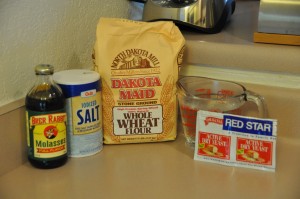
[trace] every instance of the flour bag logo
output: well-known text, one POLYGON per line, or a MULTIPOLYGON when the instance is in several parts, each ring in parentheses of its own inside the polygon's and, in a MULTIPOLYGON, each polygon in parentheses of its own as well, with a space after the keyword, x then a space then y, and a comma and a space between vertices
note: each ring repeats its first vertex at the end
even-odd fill
POLYGON ((149 68, 156 68, 160 67, 160 63, 157 58, 153 54, 148 52, 148 51, 141 49, 130 49, 123 51, 117 55, 113 62, 111 66, 112 70, 129 69, 149 68))

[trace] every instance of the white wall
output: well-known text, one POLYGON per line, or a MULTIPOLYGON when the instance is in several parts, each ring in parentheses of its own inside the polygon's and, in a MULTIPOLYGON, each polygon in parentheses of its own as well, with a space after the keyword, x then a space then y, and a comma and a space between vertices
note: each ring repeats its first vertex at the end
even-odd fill
POLYGON ((41 63, 46 63, 54 65, 56 71, 72 68, 84 68, 88 69, 92 68, 92 63, 91 56, 95 38, 96 25, 100 16, 128 18, 130 13, 130 3, 126 0, 0 0, 0 107, 4 105, 24 97, 34 82, 34 66, 41 63))

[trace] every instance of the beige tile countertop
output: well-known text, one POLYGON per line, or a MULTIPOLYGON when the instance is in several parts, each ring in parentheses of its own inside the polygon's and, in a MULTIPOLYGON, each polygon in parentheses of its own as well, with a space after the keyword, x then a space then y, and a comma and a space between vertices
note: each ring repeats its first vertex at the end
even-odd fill
MULTIPOLYGON (((66 165, 56 169, 48 170, 42 170, 34 168, 26 161, 12 170, 0 175, 0 199, 11 199, 20 198, 24 199, 47 198, 75 198, 141 198, 145 199, 160 198, 195 198, 250 199, 256 198, 273 199, 281 198, 296 199, 300 198, 300 192, 299 188, 300 180, 299 166, 300 162, 300 125, 298 121, 300 109, 300 94, 299 89, 274 87, 251 84, 244 84, 247 88, 264 96, 269 109, 269 117, 278 120, 277 159, 277 167, 275 172, 269 172, 250 169, 222 166, 193 160, 193 150, 185 145, 180 123, 178 125, 178 138, 173 142, 118 145, 105 145, 101 152, 93 156, 82 158, 70 158, 66 165)), ((17 132, 12 131, 12 127, 7 130, 6 141, 1 143, 1 165, 7 165, 15 159, 25 159, 25 134, 22 129, 17 132)), ((23 127, 24 123, 23 119, 24 109, 23 108, 12 114, 11 119, 19 117, 21 121, 13 124, 23 127)), ((1 126, 7 125, 4 121, 0 121, 1 126)))
MULTIPOLYGON (((105 145, 101 152, 93 156, 81 158, 70 158, 66 165, 56 169, 48 170, 42 170, 34 168, 27 162, 12 171, 0 176, 0 199, 29 198, 118 198, 176 198, 180 199, 184 198, 241 199, 251 199, 255 198, 274 199, 280 198, 296 199, 300 198, 300 175, 299 171, 300 159, 300 137, 298 117, 300 110, 300 93, 295 89, 285 89, 273 87, 252 85, 246 84, 247 88, 264 95, 269 108, 270 118, 278 119, 277 160, 277 167, 275 172, 269 172, 251 169, 222 166, 216 164, 193 161, 193 150, 185 145, 180 123, 178 125, 178 137, 175 141, 160 143, 130 144, 124 145, 105 145)), ((6 162, 1 156, 1 163, 6 162)))
POLYGON ((184 33, 187 40, 186 64, 181 71, 181 75, 197 75, 231 80, 244 84, 248 89, 264 96, 269 110, 269 118, 278 119, 278 130, 276 164, 276 172, 270 172, 225 166, 193 160, 193 149, 186 146, 180 123, 178 125, 178 136, 176 140, 170 142, 120 145, 105 145, 102 151, 96 155, 82 158, 70 158, 66 165, 56 169, 44 170, 33 168, 26 160, 25 150, 26 144, 25 133, 24 104, 22 100, 18 102, 16 109, 10 108, 17 105, 15 104, 0 108, 0 126, 5 128, 0 132, 0 136, 6 139, 0 139, 0 199, 31 199, 42 198, 47 199, 86 198, 125 199, 129 198, 154 199, 166 198, 179 199, 185 198, 190 199, 204 198, 209 199, 300 199, 300 185, 300 124, 299 120, 300 106, 300 70, 299 47, 263 44, 253 44, 252 35, 257 24, 258 1, 239 0, 237 5, 237 9, 229 25, 220 34, 212 35, 204 35, 193 33, 184 33))

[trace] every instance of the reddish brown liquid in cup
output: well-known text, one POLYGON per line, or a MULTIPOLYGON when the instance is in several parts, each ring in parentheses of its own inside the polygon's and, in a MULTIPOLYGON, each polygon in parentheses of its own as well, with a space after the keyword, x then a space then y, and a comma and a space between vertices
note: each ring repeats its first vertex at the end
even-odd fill
POLYGON ((196 105, 194 104, 192 99, 190 105, 187 100, 179 97, 180 105, 181 121, 182 119, 183 130, 186 138, 189 143, 194 143, 195 138, 196 128, 197 111, 200 110, 230 114, 241 115, 241 104, 228 104, 230 103, 224 100, 228 97, 229 97, 234 94, 233 92, 228 90, 227 92, 223 91, 219 93, 221 94, 202 94, 198 96, 202 99, 210 99, 213 101, 207 101, 207 104, 204 103, 195 108, 196 105))

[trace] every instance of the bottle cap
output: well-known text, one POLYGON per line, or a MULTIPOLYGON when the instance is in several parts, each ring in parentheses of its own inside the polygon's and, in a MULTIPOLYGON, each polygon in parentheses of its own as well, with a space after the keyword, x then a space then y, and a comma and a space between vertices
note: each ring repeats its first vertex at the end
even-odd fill
POLYGON ((46 64, 40 64, 35 67, 35 71, 36 75, 52 75, 54 72, 54 67, 52 65, 46 64))

